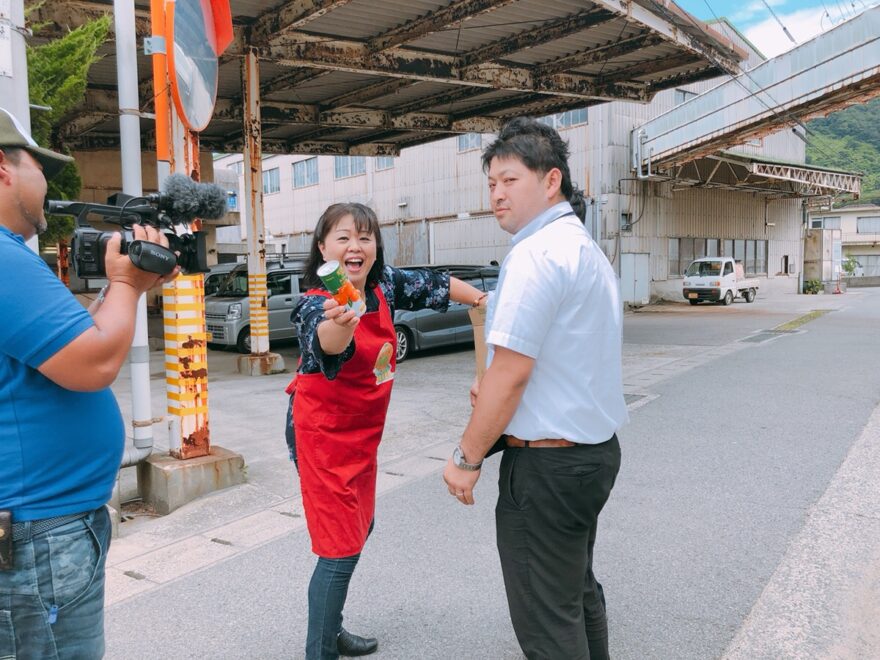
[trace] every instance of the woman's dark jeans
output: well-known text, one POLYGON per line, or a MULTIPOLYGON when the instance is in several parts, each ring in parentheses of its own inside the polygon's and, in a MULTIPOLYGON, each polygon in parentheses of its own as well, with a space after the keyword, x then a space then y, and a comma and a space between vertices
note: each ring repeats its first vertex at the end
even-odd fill
POLYGON ((308 629, 306 647, 306 660, 335 660, 339 657, 337 643, 337 638, 342 628, 342 611, 346 600, 349 584, 360 554, 348 557, 333 559, 319 557, 310 582, 308 596, 309 606, 308 629))

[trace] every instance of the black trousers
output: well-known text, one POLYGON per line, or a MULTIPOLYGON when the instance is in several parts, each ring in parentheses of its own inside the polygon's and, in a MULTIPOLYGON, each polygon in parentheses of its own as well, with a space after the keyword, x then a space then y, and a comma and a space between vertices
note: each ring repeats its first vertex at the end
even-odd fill
POLYGON ((507 448, 503 453, 499 481, 499 497, 496 509, 497 542, 512 623, 522 650, 529 660, 605 660, 609 658, 607 622, 601 588, 593 574, 592 559, 598 517, 608 498, 620 466, 620 445, 614 436, 603 444, 558 448, 507 448))

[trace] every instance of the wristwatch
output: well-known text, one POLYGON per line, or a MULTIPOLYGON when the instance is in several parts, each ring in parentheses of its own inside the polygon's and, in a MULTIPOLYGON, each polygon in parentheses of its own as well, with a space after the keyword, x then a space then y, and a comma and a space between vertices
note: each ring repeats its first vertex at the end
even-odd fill
POLYGON ((468 471, 476 471, 481 469, 482 461, 476 464, 468 463, 459 444, 453 451, 452 460, 456 467, 468 471))

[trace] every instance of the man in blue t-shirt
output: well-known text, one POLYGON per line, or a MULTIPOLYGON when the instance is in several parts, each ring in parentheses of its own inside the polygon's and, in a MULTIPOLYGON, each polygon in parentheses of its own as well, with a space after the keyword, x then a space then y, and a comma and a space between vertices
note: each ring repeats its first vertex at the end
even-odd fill
MULTIPOLYGON (((110 538, 110 525, 106 507, 122 457, 125 432, 119 408, 109 387, 124 362, 133 337, 138 297, 165 279, 137 268, 121 253, 118 234, 107 245, 105 266, 109 285, 86 311, 41 259, 24 242, 47 229, 43 208, 48 178, 58 173, 72 159, 39 147, 12 115, 0 108, 0 658, 100 658, 104 652, 103 627, 104 566, 110 538)), ((156 229, 135 227, 135 237, 168 246, 165 237, 156 229)))

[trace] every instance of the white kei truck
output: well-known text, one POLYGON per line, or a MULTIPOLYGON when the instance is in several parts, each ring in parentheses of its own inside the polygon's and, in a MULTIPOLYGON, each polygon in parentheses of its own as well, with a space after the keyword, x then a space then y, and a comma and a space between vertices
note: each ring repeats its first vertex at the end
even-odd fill
POLYGON ((759 287, 758 280, 753 278, 745 278, 742 264, 729 257, 703 257, 693 261, 685 271, 683 282, 683 296, 692 306, 704 301, 720 303, 729 306, 735 298, 741 297, 748 303, 754 302, 759 287))

